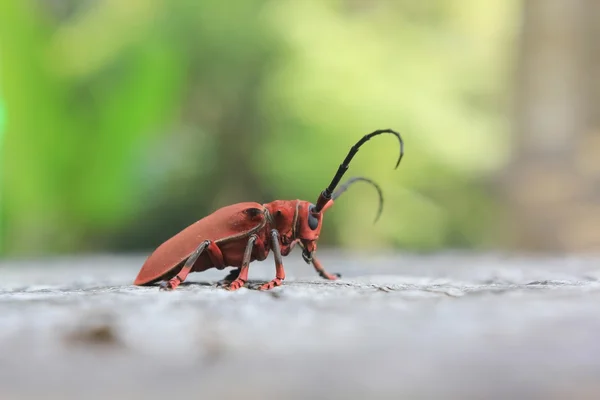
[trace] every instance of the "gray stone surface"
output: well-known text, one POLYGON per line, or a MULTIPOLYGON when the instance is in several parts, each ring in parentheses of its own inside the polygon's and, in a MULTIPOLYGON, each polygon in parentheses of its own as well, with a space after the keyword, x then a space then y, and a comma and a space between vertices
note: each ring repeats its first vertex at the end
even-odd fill
MULTIPOLYGON (((600 259, 511 257, 447 253, 421 256, 397 254, 371 255, 318 251, 327 270, 344 274, 340 282, 323 281, 294 253, 286 259, 286 284, 267 293, 245 289, 230 293, 211 285, 226 274, 225 270, 190 274, 189 283, 170 293, 130 285, 145 257, 100 256, 0 263, 0 399, 81 399, 85 398, 146 399, 183 396, 196 399, 560 399, 600 398, 600 263, 600 259)), ((264 262, 251 265, 250 279, 269 280, 275 275, 271 256, 264 262)))

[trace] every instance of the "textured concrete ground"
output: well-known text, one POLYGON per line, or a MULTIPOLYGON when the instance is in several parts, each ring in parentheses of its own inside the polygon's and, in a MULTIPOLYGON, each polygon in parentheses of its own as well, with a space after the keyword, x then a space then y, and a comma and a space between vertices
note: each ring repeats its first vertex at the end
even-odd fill
MULTIPOLYGON (((89 257, 0 263, 0 399, 81 399, 85 398, 146 399, 182 396, 201 399, 600 399, 600 259, 554 258, 514 258, 452 254, 417 256, 395 254, 372 256, 319 251, 327 270, 343 273, 342 281, 324 282, 294 253, 286 259, 287 278, 284 286, 265 293, 244 288, 234 293, 215 288, 212 284, 225 275, 225 270, 189 275, 190 283, 171 293, 130 285, 145 257, 89 257)), ((274 270, 272 259, 251 265, 250 279, 271 280, 274 270)))

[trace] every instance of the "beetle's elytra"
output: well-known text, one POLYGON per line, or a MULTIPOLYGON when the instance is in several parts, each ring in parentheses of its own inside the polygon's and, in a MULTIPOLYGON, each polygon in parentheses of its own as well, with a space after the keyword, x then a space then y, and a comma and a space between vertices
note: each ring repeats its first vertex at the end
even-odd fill
POLYGON ((185 280, 190 272, 200 272, 212 268, 223 269, 227 267, 235 267, 218 285, 231 290, 237 290, 247 282, 249 265, 256 260, 262 261, 266 259, 270 251, 274 253, 276 271, 274 279, 258 287, 259 290, 266 290, 282 284, 285 274, 282 258, 288 255, 297 243, 302 249, 302 256, 306 263, 312 264, 318 274, 325 279, 336 280, 340 275, 328 273, 314 256, 322 225, 323 213, 333 205, 334 201, 356 181, 364 181, 371 184, 377 189, 380 199, 377 219, 382 211, 383 199, 379 186, 372 181, 362 177, 351 178, 336 190, 338 184, 348 168, 351 160, 362 145, 373 137, 383 133, 390 133, 398 138, 400 145, 400 154, 396 164, 397 168, 404 154, 404 145, 400 134, 390 129, 375 131, 365 136, 352 147, 329 185, 319 196, 315 204, 301 200, 277 200, 264 204, 252 202, 244 202, 222 207, 189 226, 160 245, 147 259, 141 268, 134 282, 135 285, 148 285, 160 282, 160 289, 172 290, 185 280))

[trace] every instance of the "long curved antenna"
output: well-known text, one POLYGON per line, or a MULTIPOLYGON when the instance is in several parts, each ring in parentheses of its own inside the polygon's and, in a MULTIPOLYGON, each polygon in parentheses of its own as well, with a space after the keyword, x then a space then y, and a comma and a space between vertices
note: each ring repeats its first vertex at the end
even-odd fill
POLYGON ((378 130, 366 135, 353 146, 352 147, 343 162, 339 167, 337 172, 328 187, 320 194, 315 207, 314 212, 319 213, 325 205, 331 198, 332 193, 347 170, 352 159, 362 145, 373 137, 383 133, 389 133, 395 135, 398 139, 400 143, 400 153, 395 169, 398 167, 404 153, 404 148, 403 141, 400 134, 390 129, 384 129, 382 130, 378 130))
POLYGON ((384 202, 383 195, 381 189, 378 184, 371 180, 367 178, 361 177, 352 177, 340 186, 332 195, 332 200, 336 199, 342 194, 354 183, 358 181, 363 181, 368 183, 375 187, 378 193, 379 197, 379 208, 376 216, 374 222, 375 223, 377 222, 382 212, 383 206, 383 200, 384 202))

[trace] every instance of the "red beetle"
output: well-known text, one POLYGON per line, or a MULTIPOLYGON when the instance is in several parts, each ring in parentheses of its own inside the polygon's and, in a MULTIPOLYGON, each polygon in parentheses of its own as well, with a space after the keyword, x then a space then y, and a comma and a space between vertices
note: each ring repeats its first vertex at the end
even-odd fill
POLYGON ((287 256, 297 243, 302 249, 302 256, 306 263, 311 264, 323 279, 336 280, 340 275, 328 273, 314 256, 322 224, 323 212, 332 206, 335 199, 340 195, 354 182, 361 180, 373 184, 378 190, 380 197, 379 217, 383 201, 379 187, 373 182, 365 178, 357 177, 350 179, 334 193, 336 187, 348 168, 350 162, 361 146, 374 136, 384 133, 394 134, 400 142, 400 155, 394 168, 397 168, 403 156, 404 147, 401 135, 390 129, 375 131, 365 136, 352 147, 330 184, 319 196, 316 204, 300 200, 278 200, 265 204, 250 202, 239 203, 223 207, 189 226, 160 245, 146 260, 134 281, 134 285, 149 285, 161 281, 160 288, 166 290, 172 290, 185 280, 189 272, 201 272, 211 268, 223 269, 227 267, 237 267, 218 284, 232 290, 237 290, 247 282, 249 265, 252 261, 266 259, 270 250, 274 253, 276 273, 274 279, 258 287, 259 290, 266 290, 281 285, 286 276, 281 256, 287 256))

